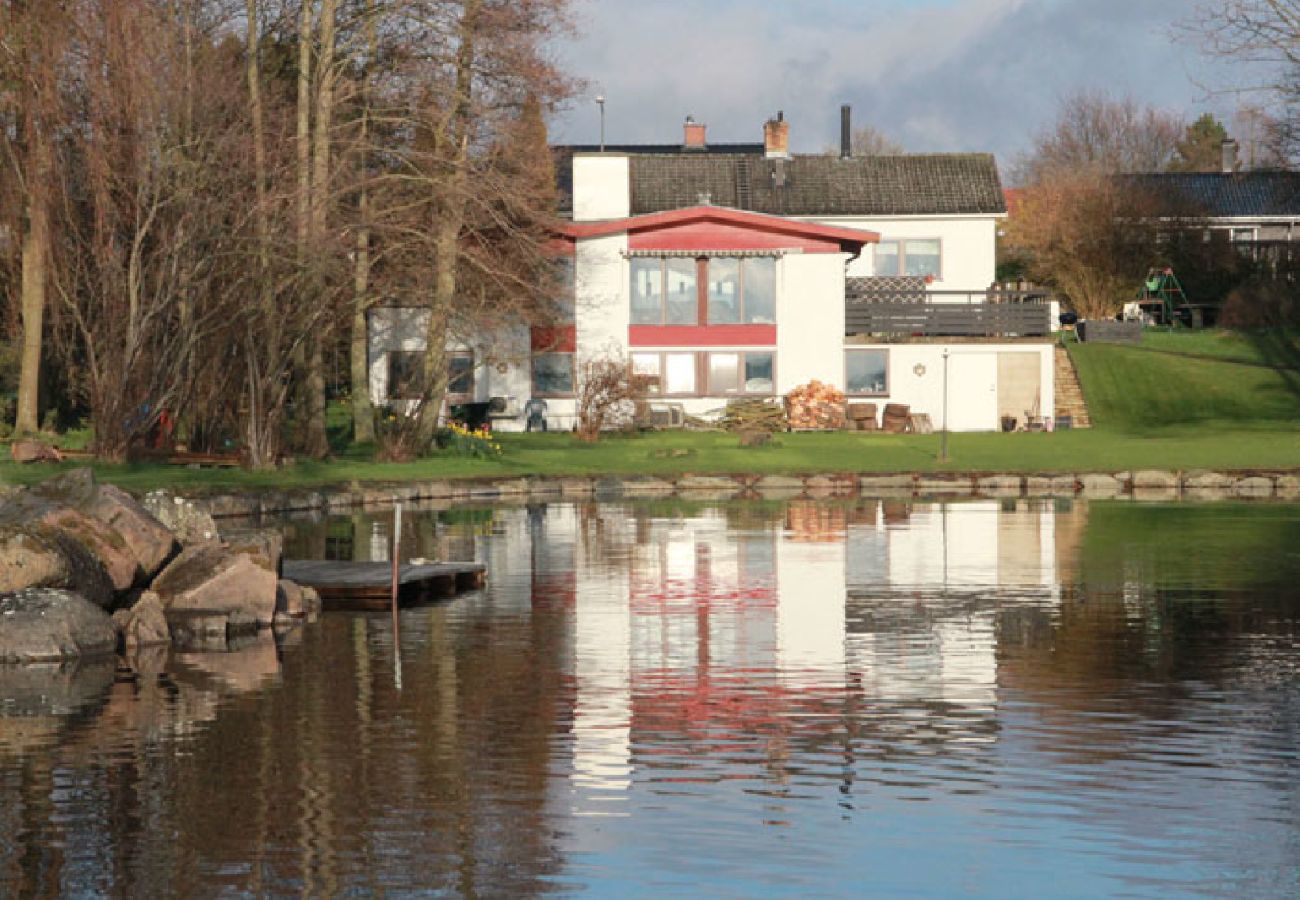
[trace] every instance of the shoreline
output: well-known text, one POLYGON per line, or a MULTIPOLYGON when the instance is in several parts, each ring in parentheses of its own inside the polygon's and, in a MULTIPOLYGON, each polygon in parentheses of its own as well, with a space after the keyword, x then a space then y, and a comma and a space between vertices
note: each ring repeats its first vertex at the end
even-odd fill
POLYGON ((1081 497, 1086 499, 1197 500, 1254 499, 1300 500, 1300 469, 1186 470, 1147 469, 1135 471, 1031 474, 996 472, 950 473, 913 472, 870 474, 759 475, 755 474, 658 476, 479 477, 425 480, 367 486, 340 486, 303 490, 249 489, 241 492, 188 496, 191 503, 216 518, 249 518, 295 512, 339 513, 359 509, 383 509, 399 502, 451 501, 459 503, 658 499, 728 500, 733 499, 820 499, 853 497, 916 498, 961 498, 1081 497))

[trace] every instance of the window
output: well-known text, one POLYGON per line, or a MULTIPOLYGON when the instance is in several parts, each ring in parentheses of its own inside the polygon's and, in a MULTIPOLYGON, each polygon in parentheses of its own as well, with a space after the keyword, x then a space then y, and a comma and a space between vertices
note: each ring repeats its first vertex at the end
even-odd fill
POLYGON ((631 356, 634 387, 647 395, 694 395, 696 391, 696 354, 687 352, 648 353, 635 353, 631 356))
POLYGON ((474 391, 474 363, 473 354, 469 352, 452 352, 447 355, 448 378, 447 391, 448 399, 454 402, 465 402, 473 399, 474 391))
POLYGON ((555 323, 560 324, 574 324, 574 315, 576 294, 575 281, 575 262, 573 257, 560 257, 554 261, 554 272, 556 295, 554 299, 555 314, 555 323))
POLYGON ((571 396, 574 392, 574 355, 570 353, 552 353, 536 353, 532 359, 532 393, 537 396, 571 396))
POLYGON ((630 268, 631 325, 678 325, 775 324, 775 282, 776 260, 771 257, 740 258, 720 256, 696 259, 674 257, 662 258, 632 258, 630 268))
POLYGON ((732 394, 772 394, 774 387, 774 353, 766 351, 751 351, 747 352, 715 352, 707 354, 708 396, 732 394))
POLYGON ((695 325, 698 318, 697 265, 694 259, 672 258, 664 260, 667 289, 666 324, 673 325, 695 325))
POLYGON ((887 395, 888 387, 887 371, 888 367, 888 350, 846 350, 846 393, 850 395, 867 396, 887 395))
POLYGON ((424 353, 419 351, 389 351, 388 356, 388 388, 387 392, 389 400, 403 400, 418 399, 421 394, 424 353))
POLYGON ((662 260, 635 258, 631 260, 631 323, 635 325, 662 324, 663 288, 662 260))
POLYGON ((633 385, 636 390, 647 395, 721 396, 747 394, 771 395, 774 390, 774 353, 770 351, 718 351, 714 352, 640 352, 632 354, 633 385))
POLYGON ((678 394, 694 394, 696 390, 696 355, 692 353, 664 353, 663 373, 664 393, 669 395, 678 394))
POLYGON ((633 353, 632 358, 632 377, 633 387, 636 392, 647 395, 656 395, 662 393, 661 364, 660 353, 633 353))
POLYGON ((941 277, 941 241, 937 239, 909 239, 901 240, 880 241, 874 249, 875 264, 873 272, 877 275, 900 275, 941 277))

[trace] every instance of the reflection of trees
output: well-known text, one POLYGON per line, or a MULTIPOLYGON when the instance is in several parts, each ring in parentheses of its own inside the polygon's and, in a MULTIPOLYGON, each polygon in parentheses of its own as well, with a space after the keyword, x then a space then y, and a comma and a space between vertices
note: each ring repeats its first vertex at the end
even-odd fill
MULTIPOLYGON (((1028 696, 1049 729, 1043 733, 1043 749, 1082 763, 1139 756, 1149 749, 1126 724, 1160 722, 1170 724, 1145 728, 1148 740, 1177 740, 1185 722, 1203 712, 1207 696, 1237 696, 1260 685, 1280 685, 1279 671, 1294 665, 1292 640, 1299 615, 1300 521, 1295 507, 1279 505, 1093 503, 1082 544, 1077 583, 1064 586, 1060 610, 1021 609, 1003 611, 998 618, 999 685, 1028 696), (1101 715, 1109 727, 1097 726, 1101 715)), ((1293 706, 1294 700, 1281 693, 1255 698, 1293 706)))
MULTIPOLYGON (((104 685, 95 707, 36 746, 25 746, 21 763, 0 766, 0 825, 0 883, 4 892, 22 895, 92 892, 150 895, 200 883, 209 889, 318 895, 424 886, 464 894, 510 895, 537 891, 538 879, 559 870, 544 816, 553 721, 564 716, 568 686, 557 666, 564 635, 560 617, 479 617, 450 605, 412 610, 404 627, 406 692, 395 692, 386 617, 327 616, 284 656, 282 678, 259 678, 250 660, 268 660, 262 647, 222 668, 223 653, 174 657, 162 668, 104 685)), ((269 665, 280 666, 272 645, 269 665)))

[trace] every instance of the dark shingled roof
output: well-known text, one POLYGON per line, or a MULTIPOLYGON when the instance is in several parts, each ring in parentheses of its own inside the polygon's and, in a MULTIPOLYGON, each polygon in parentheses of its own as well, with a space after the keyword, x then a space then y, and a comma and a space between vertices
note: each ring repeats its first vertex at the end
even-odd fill
MULTIPOLYGON (((730 143, 707 145, 703 148, 687 150, 680 145, 664 144, 606 144, 603 150, 609 153, 633 155, 656 154, 679 154, 695 158, 715 154, 763 156, 765 152, 764 142, 751 143, 730 143)), ((561 213, 567 215, 572 212, 572 159, 575 153, 593 153, 603 151, 599 145, 553 145, 551 149, 555 168, 559 208, 561 213)))
POLYGON ((1120 176, 1121 180, 1151 194, 1187 203, 1199 214, 1211 217, 1300 217, 1300 172, 1243 172, 1239 173, 1174 173, 1144 174, 1120 176))
POLYGON ((778 215, 811 216, 885 216, 923 214, 1002 214, 1006 209, 996 164, 991 154, 928 154, 842 158, 831 156, 797 156, 787 159, 768 159, 745 155, 638 154, 631 157, 631 213, 636 215, 700 204, 703 193, 715 205, 778 215))

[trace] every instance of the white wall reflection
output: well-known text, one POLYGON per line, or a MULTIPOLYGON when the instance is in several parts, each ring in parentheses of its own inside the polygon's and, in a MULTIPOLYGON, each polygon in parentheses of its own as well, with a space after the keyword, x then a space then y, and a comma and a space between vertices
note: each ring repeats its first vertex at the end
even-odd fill
POLYGON ((633 783, 653 775, 654 748, 705 747, 697 766, 708 771, 707 748, 754 744, 776 772, 790 740, 817 740, 842 733, 848 708, 873 710, 865 721, 883 736, 915 734, 917 720, 940 745, 995 742, 998 693, 998 616, 1007 603, 1028 605, 1049 614, 1056 607, 1085 513, 1083 506, 1032 501, 923 502, 874 500, 837 504, 804 501, 751 507, 556 505, 498 512, 490 561, 498 593, 504 577, 570 622, 573 681, 570 812, 578 818, 621 814, 633 783))

